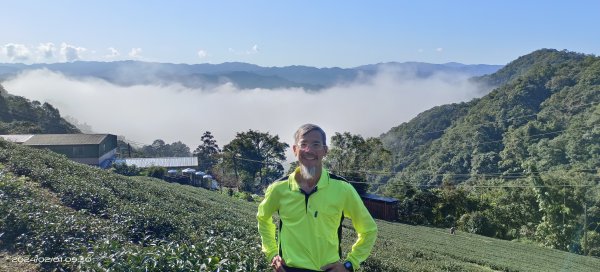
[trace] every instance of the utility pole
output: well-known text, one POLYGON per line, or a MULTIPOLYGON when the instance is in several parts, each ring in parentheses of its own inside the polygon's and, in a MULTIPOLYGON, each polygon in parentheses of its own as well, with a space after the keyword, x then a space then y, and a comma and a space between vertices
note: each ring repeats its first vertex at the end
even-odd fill
POLYGON ((239 176, 237 166, 236 154, 233 154, 232 157, 234 165, 234 173, 235 171, 236 179, 239 187, 240 179, 239 181, 239 176))
POLYGON ((565 223, 565 219, 566 201, 566 193, 567 193, 565 184, 563 184, 563 201, 562 218, 562 225, 564 229, 565 223))
POLYGON ((584 198, 584 225, 583 223, 584 240, 583 251, 584 255, 587 255, 588 253, 588 244, 587 227, 587 204, 584 198))

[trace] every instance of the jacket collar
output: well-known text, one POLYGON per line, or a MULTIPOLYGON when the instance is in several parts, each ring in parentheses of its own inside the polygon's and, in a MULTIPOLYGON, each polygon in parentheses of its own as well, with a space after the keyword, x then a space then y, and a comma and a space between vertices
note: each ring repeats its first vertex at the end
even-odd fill
MULTIPOLYGON (((296 173, 300 173, 300 167, 298 167, 289 175, 288 180, 288 185, 291 191, 299 191, 300 187, 298 183, 295 178, 296 173)), ((322 167, 321 175, 317 183, 316 188, 322 189, 326 187, 329 183, 329 174, 328 170, 324 167, 322 167)))

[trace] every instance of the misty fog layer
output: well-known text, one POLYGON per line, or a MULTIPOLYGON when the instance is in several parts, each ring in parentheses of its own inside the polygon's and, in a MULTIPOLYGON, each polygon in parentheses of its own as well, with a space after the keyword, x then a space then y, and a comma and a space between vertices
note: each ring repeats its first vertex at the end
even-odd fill
POLYGON ((63 116, 67 115, 91 126, 94 132, 115 134, 140 144, 150 144, 156 139, 162 139, 169 143, 181 141, 194 150, 200 143, 200 138, 204 131, 211 131, 221 147, 230 142, 237 133, 252 129, 278 135, 282 141, 292 144, 292 136, 296 128, 305 123, 319 124, 330 136, 337 132, 349 132, 367 137, 376 137, 393 127, 408 121, 419 113, 438 105, 467 101, 483 95, 488 91, 468 81, 466 76, 445 74, 438 74, 426 79, 420 79, 406 71, 383 70, 373 77, 365 77, 351 84, 340 85, 317 92, 306 92, 302 89, 263 89, 241 90, 230 84, 226 84, 210 89, 191 89, 175 85, 165 86, 141 85, 129 87, 117 86, 95 78, 83 80, 68 78, 61 74, 42 69, 24 73, 2 84, 9 93, 44 102, 48 102, 58 108, 63 116))

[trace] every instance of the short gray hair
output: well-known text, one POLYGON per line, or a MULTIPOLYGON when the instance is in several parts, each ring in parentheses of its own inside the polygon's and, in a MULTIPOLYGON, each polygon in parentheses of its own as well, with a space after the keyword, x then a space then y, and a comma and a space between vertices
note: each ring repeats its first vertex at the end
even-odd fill
POLYGON ((317 131, 321 134, 322 138, 322 142, 326 147, 326 134, 323 129, 322 130, 319 126, 312 124, 304 124, 295 132, 294 137, 295 144, 298 143, 299 139, 303 136, 312 131, 317 131))

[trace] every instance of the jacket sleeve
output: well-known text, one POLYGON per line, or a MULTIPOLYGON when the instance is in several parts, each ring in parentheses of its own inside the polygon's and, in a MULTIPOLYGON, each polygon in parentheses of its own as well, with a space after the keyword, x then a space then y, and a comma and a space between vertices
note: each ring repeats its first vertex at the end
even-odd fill
POLYGON ((349 188, 348 199, 347 197, 344 213, 351 220, 358 237, 356 241, 353 245, 351 251, 347 256, 347 260, 351 262, 355 270, 359 268, 360 264, 367 259, 371 252, 376 240, 378 231, 376 223, 365 206, 362 200, 354 188, 348 184, 349 188))
POLYGON ((278 198, 274 192, 274 186, 272 185, 266 189, 264 200, 259 204, 258 209, 257 217, 258 225, 258 230, 261 238, 262 244, 262 252, 266 254, 266 257, 269 262, 278 254, 278 248, 275 237, 276 231, 276 227, 273 221, 272 216, 274 212, 278 210, 278 198))

